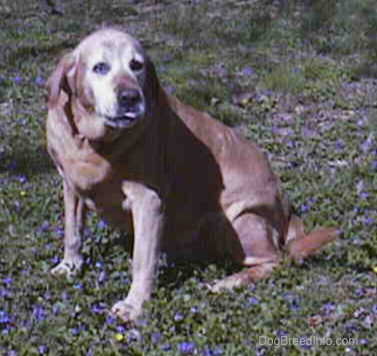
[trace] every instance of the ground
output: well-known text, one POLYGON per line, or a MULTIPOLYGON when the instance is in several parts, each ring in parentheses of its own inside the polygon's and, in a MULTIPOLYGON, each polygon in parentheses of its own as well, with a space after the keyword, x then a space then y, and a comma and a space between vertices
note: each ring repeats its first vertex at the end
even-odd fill
POLYGON ((376 42, 377 17, 373 0, 313 1, 236 1, 232 0, 184 1, 121 0, 83 1, 46 1, 0 0, 0 355, 180 355, 296 355, 300 354, 369 355, 377 348, 375 333, 377 318, 377 152, 376 138, 377 116, 376 42), (343 236, 300 266, 284 258, 282 266, 270 279, 237 291, 211 294, 205 284, 238 269, 229 263, 205 266, 161 264, 158 284, 154 297, 146 306, 145 317, 135 325, 127 326, 108 316, 107 309, 128 291, 130 283, 130 256, 124 247, 127 236, 113 230, 95 216, 91 216, 84 246, 86 266, 82 274, 72 281, 53 278, 48 272, 62 256, 63 211, 61 181, 46 151, 44 127, 46 112, 44 83, 61 54, 70 49, 85 35, 104 24, 118 25, 140 39, 155 62, 160 77, 167 90, 186 102, 210 113, 261 146, 269 157, 298 213, 303 217, 308 230, 320 226, 340 226, 343 236), (334 346, 313 345, 312 338, 324 338, 334 346), (290 345, 265 345, 267 339, 276 343, 291 338, 290 345))

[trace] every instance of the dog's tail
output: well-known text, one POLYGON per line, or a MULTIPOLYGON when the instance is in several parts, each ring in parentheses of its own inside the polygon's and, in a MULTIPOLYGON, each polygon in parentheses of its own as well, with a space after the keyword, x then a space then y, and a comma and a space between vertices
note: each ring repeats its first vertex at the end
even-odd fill
POLYGON ((334 240, 340 235, 340 231, 336 228, 328 227, 330 228, 322 228, 313 231, 306 235, 304 232, 303 222, 297 216, 293 215, 290 220, 286 241, 285 248, 288 252, 289 256, 296 261, 300 262, 309 256, 313 254, 323 246, 330 242, 334 240))

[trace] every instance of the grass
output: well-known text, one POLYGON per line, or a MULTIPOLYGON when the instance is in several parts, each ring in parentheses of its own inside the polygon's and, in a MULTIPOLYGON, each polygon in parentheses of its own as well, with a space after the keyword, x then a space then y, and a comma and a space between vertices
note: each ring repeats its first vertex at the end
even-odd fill
POLYGON ((377 347, 375 335, 377 316, 377 193, 376 108, 377 101, 375 60, 377 51, 375 33, 377 21, 373 0, 315 1, 262 1, 243 2, 210 0, 205 2, 144 1, 140 2, 118 0, 61 2, 65 16, 51 15, 41 2, 4 0, 0 4, 0 239, 0 355, 175 355, 186 354, 211 355, 344 355, 370 355, 377 347), (46 112, 44 83, 60 55, 75 45, 80 38, 103 23, 120 25, 142 40, 156 64, 162 82, 181 99, 214 115, 263 147, 297 210, 305 220, 307 229, 325 225, 338 225, 344 232, 343 237, 299 267, 284 259, 282 268, 269 279, 249 288, 213 295, 206 290, 205 284, 238 269, 227 262, 206 266, 161 264, 155 297, 147 304, 145 318, 135 325, 126 326, 108 316, 106 310, 128 291, 130 283, 130 256, 125 248, 127 237, 112 229, 94 215, 90 217, 84 247, 87 267, 73 282, 51 277, 48 272, 62 255, 62 196, 60 179, 45 150, 44 123, 46 112), (303 339, 314 337, 357 338, 359 345, 317 346, 288 345, 277 347, 258 343, 260 335, 278 339, 284 337, 303 339))

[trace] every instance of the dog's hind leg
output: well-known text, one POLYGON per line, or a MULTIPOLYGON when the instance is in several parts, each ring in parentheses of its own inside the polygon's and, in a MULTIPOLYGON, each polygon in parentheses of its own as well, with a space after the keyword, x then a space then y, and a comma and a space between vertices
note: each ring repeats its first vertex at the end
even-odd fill
POLYGON ((273 240, 273 229, 264 218, 252 213, 244 213, 236 218, 233 224, 234 236, 231 236, 228 250, 232 258, 237 262, 248 267, 242 271, 229 276, 218 282, 210 289, 216 293, 222 289, 230 289, 247 285, 269 276, 273 269, 278 265, 279 251, 273 240))

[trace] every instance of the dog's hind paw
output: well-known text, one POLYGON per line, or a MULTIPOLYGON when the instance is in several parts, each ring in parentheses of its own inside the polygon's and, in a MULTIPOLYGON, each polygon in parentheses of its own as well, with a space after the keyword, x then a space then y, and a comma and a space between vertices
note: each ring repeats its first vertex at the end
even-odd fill
POLYGON ((216 282, 215 284, 211 286, 211 285, 208 286, 209 290, 214 293, 218 293, 224 290, 231 290, 235 288, 240 287, 244 284, 241 278, 240 279, 238 275, 231 275, 221 280, 216 282))
POLYGON ((118 317, 125 322, 131 322, 135 321, 141 316, 142 312, 142 308, 132 306, 132 305, 128 304, 125 300, 121 300, 114 304, 113 308, 112 306, 111 312, 113 315, 118 317))
POLYGON ((60 276, 64 275, 69 279, 74 277, 81 269, 83 264, 83 260, 81 256, 77 258, 68 260, 64 259, 56 266, 51 270, 51 274, 55 276, 60 276))
POLYGON ((224 289, 229 290, 236 288, 248 286, 259 280, 265 278, 270 275, 274 268, 278 265, 274 260, 270 262, 265 262, 259 265, 253 266, 242 271, 226 277, 213 285, 210 289, 212 292, 217 293, 224 289))

